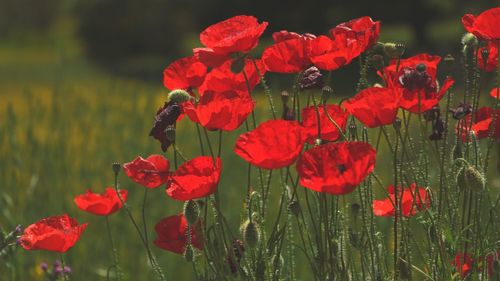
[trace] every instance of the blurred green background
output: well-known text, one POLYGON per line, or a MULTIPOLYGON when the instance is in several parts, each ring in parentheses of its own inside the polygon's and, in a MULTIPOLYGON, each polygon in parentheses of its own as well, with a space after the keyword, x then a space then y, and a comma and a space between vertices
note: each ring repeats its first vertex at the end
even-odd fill
MULTIPOLYGON (((408 56, 423 51, 440 55, 451 53, 458 57, 460 38, 464 31, 459 18, 465 13, 476 13, 499 4, 499 1, 416 0, 408 1, 277 1, 245 0, 234 1, 86 0, 0 0, 0 158, 0 227, 8 231, 19 224, 25 226, 43 217, 66 213, 89 225, 80 242, 66 255, 67 262, 74 270, 73 280, 103 280, 111 259, 103 218, 91 216, 78 210, 71 200, 89 187, 99 192, 113 183, 111 163, 117 161, 121 163, 130 161, 137 156, 161 152, 158 143, 147 136, 156 110, 166 99, 167 90, 162 87, 162 69, 175 59, 190 54, 193 47, 199 46, 198 35, 204 27, 237 14, 249 14, 270 23, 260 46, 270 43, 270 34, 281 29, 320 34, 341 22, 357 17, 367 15, 382 22, 380 39, 406 43, 408 56)), ((146 268, 146 257, 137 236, 123 212, 110 217, 124 270, 129 280, 152 280, 151 271, 146 268)), ((234 212, 236 204, 243 204, 246 164, 231 152, 235 137, 244 130, 240 129, 224 136, 223 156, 224 166, 220 187, 226 202, 223 209, 230 210, 231 222, 237 230, 240 214, 234 212)), ((58 257, 52 253, 19 251, 11 264, 0 263, 0 280, 41 280, 40 261, 52 262, 58 257)), ((181 204, 165 197, 163 188, 151 191, 148 213, 150 236, 154 237, 153 224, 163 217, 181 212, 181 204)), ((191 269, 178 255, 154 249, 168 276, 175 276, 175 280, 192 280, 191 269)), ((333 74, 333 88, 341 95, 352 95, 358 78, 357 63, 353 64, 333 74)), ((179 146, 189 159, 200 154, 194 127, 188 120, 182 120, 178 130, 179 146)), ((129 190, 130 206, 138 218, 144 189, 134 184, 122 174, 120 178, 122 187, 129 190)), ((266 101, 257 93, 257 115, 268 119, 266 101)), ((274 81, 273 88, 280 92, 280 84, 274 81)), ((303 273, 308 268, 298 268, 303 273)))

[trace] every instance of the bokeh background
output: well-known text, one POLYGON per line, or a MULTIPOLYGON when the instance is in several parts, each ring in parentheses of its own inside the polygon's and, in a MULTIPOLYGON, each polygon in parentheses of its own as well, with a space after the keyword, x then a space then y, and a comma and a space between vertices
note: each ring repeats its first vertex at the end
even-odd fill
MULTIPOLYGON (((238 14, 249 14, 270 23, 260 45, 270 44, 270 33, 283 29, 320 34, 341 22, 366 15, 381 21, 381 41, 405 42, 408 56, 423 51, 444 56, 448 52, 459 58, 461 36, 464 32, 460 19, 464 13, 475 13, 499 5, 500 1, 428 0, 338 1, 200 0, 0 0, 0 227, 6 231, 20 224, 25 226, 45 216, 67 213, 90 225, 81 240, 66 256, 67 262, 74 270, 73 280, 105 280, 106 270, 111 261, 104 220, 79 211, 72 202, 73 197, 89 188, 100 191, 113 183, 112 162, 127 162, 138 156, 161 152, 158 143, 147 136, 156 110, 166 99, 167 90, 162 87, 162 69, 173 60, 190 54, 193 47, 199 46, 198 35, 206 26, 238 14)), ((145 253, 131 225, 122 212, 110 217, 124 270, 130 280, 154 280, 147 268, 145 253)), ((237 230, 240 213, 234 212, 243 204, 245 163, 231 153, 235 137, 243 130, 224 135, 223 157, 225 162, 220 187, 226 202, 223 207, 230 214, 232 223, 237 230)), ((0 280, 41 280, 40 262, 52 263, 57 257, 53 253, 18 251, 14 260, 0 260, 0 280)), ((165 197, 163 189, 159 188, 150 194, 148 211, 149 236, 154 237, 153 224, 163 217, 181 212, 181 204, 165 197)), ((191 268, 180 256, 155 249, 156 254, 168 275, 176 280, 192 280, 191 268)), ((332 85, 339 98, 353 94, 358 76, 357 64, 353 63, 333 75, 332 85)), ((179 146, 189 158, 199 155, 194 126, 184 119, 178 127, 179 146)), ((129 189, 130 206, 138 218, 144 189, 134 184, 122 174, 120 178, 122 188, 129 189)), ((268 118, 264 99, 256 93, 258 115, 268 118)), ((282 82, 273 82, 272 87, 277 94, 282 90, 282 82)), ((308 268, 298 269, 306 273, 308 268)))

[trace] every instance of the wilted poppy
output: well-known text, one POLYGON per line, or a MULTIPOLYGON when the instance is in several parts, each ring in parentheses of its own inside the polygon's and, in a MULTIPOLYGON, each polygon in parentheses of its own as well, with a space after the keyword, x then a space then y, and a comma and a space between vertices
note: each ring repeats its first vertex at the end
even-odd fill
POLYGON ((374 128, 379 126, 392 124, 396 118, 399 105, 399 100, 401 96, 401 92, 393 88, 370 87, 362 91, 352 98, 342 103, 342 105, 347 111, 349 113, 354 116, 367 127, 374 128))
POLYGON ((178 89, 190 90, 190 89, 199 87, 203 83, 205 76, 207 73, 207 67, 196 59, 194 56, 182 58, 171 63, 163 72, 163 82, 165 87, 171 90, 178 89))
MULTIPOLYGON (((417 212, 426 208, 430 207, 430 198, 425 188, 419 187, 413 182, 408 188, 404 189, 400 186, 398 186, 398 204, 400 204, 401 211, 403 216, 408 217, 414 216, 417 212)), ((395 190, 394 186, 389 186, 387 190, 389 194, 388 198, 381 200, 373 200, 373 212, 375 216, 381 216, 388 217, 395 216, 395 210, 394 206, 395 202, 395 190)))
MULTIPOLYGON (((187 231, 188 227, 187 222, 183 214, 177 214, 179 215, 170 216, 163 219, 156 224, 155 229, 157 236, 153 243, 158 247, 165 250, 180 254, 184 253, 187 245, 187 231)), ((201 229, 201 221, 198 221, 191 229, 190 233, 192 246, 201 250, 203 247, 203 241, 201 237, 202 234, 201 229)))
POLYGON ((375 164, 376 152, 368 143, 362 142, 342 142, 340 143, 330 143, 314 147, 306 151, 299 159, 296 166, 300 179, 300 184, 309 189, 319 192, 323 192, 336 195, 346 194, 351 192, 373 171, 375 164))
POLYGON ((466 254, 459 252, 458 252, 455 257, 451 264, 454 266, 458 273, 460 273, 461 278, 465 278, 470 272, 472 269, 474 261, 470 255, 466 253, 466 254))
POLYGON ((490 92, 490 96, 492 97, 500 100, 500 88, 493 88, 490 92))
POLYGON ((262 60, 268 71, 282 73, 298 73, 308 68, 312 64, 307 53, 307 43, 312 39, 306 38, 300 38, 296 39, 292 39, 286 40, 276 43, 265 49, 262 55, 262 60))
POLYGON ((59 216, 52 216, 41 220, 25 228, 23 233, 19 240, 20 245, 27 250, 44 250, 62 253, 66 252, 69 249, 76 243, 87 226, 87 223, 79 225, 77 221, 66 214, 59 216))
POLYGON ((84 194, 76 196, 74 199, 75 204, 82 210, 96 215, 103 216, 107 216, 114 213, 124 206, 121 201, 122 199, 124 203, 127 199, 128 190, 120 189, 120 199, 115 189, 108 186, 102 194, 93 193, 90 189, 84 194))
POLYGON ((487 72, 491 72, 496 70, 498 67, 498 43, 493 41, 489 41, 487 45, 478 49, 477 60, 477 64, 479 68, 487 72), (487 52, 486 62, 484 59, 484 52, 487 52))
POLYGON ((359 18, 353 19, 347 22, 342 23, 338 25, 334 28, 330 30, 330 34, 332 38, 337 38, 335 37, 341 36, 345 37, 347 41, 354 41, 356 45, 353 52, 351 55, 353 58, 359 56, 363 52, 372 47, 377 41, 379 36, 380 30, 380 21, 373 21, 369 16, 365 16, 359 18))
POLYGON ((337 127, 330 119, 334 120, 343 132, 344 131, 347 123, 348 113, 343 110, 342 108, 335 104, 326 105, 326 112, 324 107, 320 105, 318 106, 318 112, 313 105, 302 109, 302 126, 305 128, 307 136, 307 143, 313 144, 318 137, 318 118, 317 111, 319 114, 319 119, 321 130, 321 140, 334 141, 339 139, 341 135, 337 127))
POLYGON ((200 96, 208 91, 217 92, 236 91, 240 93, 249 93, 249 86, 251 92, 260 81, 260 75, 264 75, 266 71, 265 67, 261 60, 255 60, 255 64, 260 72, 258 72, 251 59, 244 59, 244 65, 243 72, 238 73, 234 73, 231 68, 233 61, 227 61, 220 66, 211 70, 211 71, 206 77, 205 81, 199 88, 199 92, 200 96), (244 76, 246 74, 248 81, 248 86, 244 76))
POLYGON ((500 40, 500 29, 498 27, 500 20, 500 6, 495 8, 489 9, 483 12, 477 16, 471 14, 467 14, 462 17, 462 23, 465 29, 469 32, 473 34, 482 40, 500 40))
POLYGON ((202 62, 208 66, 212 67, 216 67, 222 64, 225 60, 229 59, 231 54, 236 53, 246 53, 257 46, 260 37, 266 28, 268 24, 267 22, 258 23, 258 20, 252 16, 240 15, 228 19, 210 26, 200 33, 200 41, 207 48, 194 49, 195 55, 202 62))
POLYGON ((402 95, 400 101, 400 107, 414 113, 422 113, 431 109, 437 105, 446 92, 453 84, 454 80, 448 77, 440 88, 436 82, 437 67, 441 59, 439 56, 433 56, 426 54, 420 54, 407 59, 403 59, 399 61, 399 70, 396 72, 397 63, 394 59, 380 74, 385 80, 388 87, 394 87, 402 91, 402 95))
POLYGON ((171 144, 171 140, 167 138, 165 131, 168 127, 174 125, 180 116, 183 111, 182 106, 176 102, 170 101, 165 103, 163 107, 158 110, 155 117, 155 121, 153 127, 148 135, 158 140, 161 144, 161 149, 165 152, 171 144))
POLYGON ((460 134, 462 142, 471 141, 470 131, 474 132, 475 135, 478 140, 480 139, 487 138, 490 134, 490 129, 492 124, 493 118, 493 109, 490 107, 482 107, 474 113, 474 119, 472 115, 467 116, 457 124, 456 132, 460 134))
POLYGON ((148 188, 156 188, 165 183, 169 176, 169 161, 165 158, 163 156, 154 154, 150 156, 145 159, 139 156, 131 162, 123 164, 123 168, 127 176, 137 183, 142 185, 148 188))
POLYGON ((252 131, 240 135, 236 142, 234 149, 235 153, 245 160, 255 166, 267 169, 277 169, 288 166, 294 163, 302 150, 306 137, 304 130, 297 121, 275 120, 270 120, 261 124, 252 131))
POLYGON ((254 109, 255 103, 248 93, 240 93, 232 90, 230 91, 220 92, 206 91, 201 97, 198 103, 194 106, 192 102, 187 102, 183 104, 184 111, 192 121, 200 124, 209 130, 216 130, 231 131, 237 129, 254 109))
POLYGON ((221 159, 217 158, 215 165, 212 158, 207 156, 201 156, 193 159, 182 164, 172 176, 168 179, 166 191, 167 195, 176 200, 186 201, 208 196, 216 191, 219 181, 222 165, 221 159))

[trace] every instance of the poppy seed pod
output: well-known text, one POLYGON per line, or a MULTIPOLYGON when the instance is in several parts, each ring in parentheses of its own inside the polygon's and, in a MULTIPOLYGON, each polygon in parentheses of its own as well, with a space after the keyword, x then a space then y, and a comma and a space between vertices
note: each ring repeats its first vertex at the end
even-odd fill
POLYGON ((260 230, 257 224, 249 220, 247 220, 244 225, 243 229, 243 233, 245 244, 249 246, 249 248, 254 248, 258 245, 260 238, 260 230))
POLYGON ((479 192, 483 190, 485 186, 485 179, 483 175, 475 168, 472 166, 470 166, 464 170, 466 171, 464 172, 467 185, 470 189, 474 191, 479 192))
POLYGON ((183 254, 184 257, 187 262, 193 262, 194 258, 194 252, 193 247, 189 244, 188 244, 183 254))
POLYGON ((168 94, 168 100, 172 102, 179 103, 179 104, 187 101, 191 99, 191 95, 186 91, 181 89, 177 89, 172 91, 168 94))
MULTIPOLYGON (((396 59, 401 57, 402 55, 401 48, 399 48, 396 46, 400 44, 390 43, 386 43, 383 45, 383 49, 385 53, 389 58, 396 59)), ((404 52, 404 49, 403 50, 404 52)))
POLYGON ((197 222, 199 215, 199 207, 195 200, 189 200, 185 202, 183 210, 184 215, 189 226, 193 225, 197 222))
POLYGON ((118 175, 121 169, 121 165, 118 163, 113 163, 112 165, 112 169, 115 175, 118 175))

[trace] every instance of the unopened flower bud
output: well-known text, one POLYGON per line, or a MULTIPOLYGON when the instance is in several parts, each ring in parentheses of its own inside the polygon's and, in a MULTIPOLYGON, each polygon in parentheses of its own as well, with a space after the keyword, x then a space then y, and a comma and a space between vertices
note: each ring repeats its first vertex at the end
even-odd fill
POLYGON ((467 34, 464 34, 461 40, 461 41, 464 46, 464 47, 473 49, 474 48, 478 45, 478 40, 476 36, 474 34, 470 33, 465 33, 467 34))
POLYGON ((258 245, 260 238, 260 230, 257 224, 256 223, 249 220, 247 220, 244 225, 243 232, 244 240, 246 245, 250 248, 254 248, 258 245))
POLYGON ((294 200, 289 203, 288 207, 290 211, 290 213, 296 217, 300 214, 301 210, 299 202, 295 200, 294 200))
POLYGON ((168 100, 172 102, 174 102, 180 104, 187 101, 191 99, 191 95, 186 91, 181 89, 177 89, 172 91, 168 94, 168 100))
POLYGON ((194 251, 192 245, 188 244, 185 249, 184 253, 183 254, 184 257, 187 262, 192 262, 194 259, 194 251))
POLYGON ((120 171, 121 167, 121 165, 120 164, 115 162, 115 163, 112 164, 112 169, 115 175, 118 175, 120 171))
POLYGON ((21 225, 17 225, 15 229, 14 230, 14 234, 17 235, 22 233, 22 229, 21 225))
POLYGON ((231 64, 231 70, 234 74, 238 74, 242 72, 244 68, 245 64, 245 58, 243 57, 239 57, 241 58, 236 58, 231 64))
POLYGON ((471 113, 472 113, 472 106, 468 104, 462 103, 460 103, 455 109, 451 108, 448 110, 452 113, 452 117, 457 120, 461 120, 462 119, 471 113))
POLYGON ((184 215, 186 219, 188 225, 192 226, 192 225, 196 224, 197 221, 199 216, 199 207, 195 200, 190 200, 185 202, 183 210, 184 215))
POLYGON ((381 71, 384 67, 384 59, 382 55, 376 54, 371 57, 371 63, 375 69, 381 71))
POLYGON ((401 48, 397 48, 397 44, 393 43, 386 43, 383 45, 383 49, 385 53, 389 58, 396 59, 402 57, 401 48))
POLYGON ((165 133, 167 140, 171 143, 175 143, 176 135, 176 127, 175 129, 174 125, 170 125, 165 129, 165 133))
POLYGON ((474 191, 479 192, 483 190, 485 186, 485 181, 484 177, 477 169, 472 166, 469 166, 465 171, 465 177, 467 184, 467 185, 470 189, 474 191))

